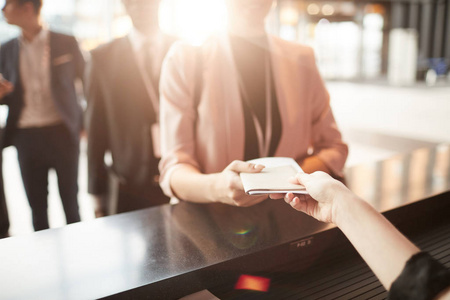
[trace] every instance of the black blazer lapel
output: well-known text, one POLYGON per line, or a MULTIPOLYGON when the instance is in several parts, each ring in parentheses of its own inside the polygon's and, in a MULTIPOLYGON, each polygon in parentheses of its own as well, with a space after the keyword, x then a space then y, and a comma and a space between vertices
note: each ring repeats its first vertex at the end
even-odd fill
MULTIPOLYGON (((17 119, 23 104, 23 89, 20 70, 20 44, 19 39, 15 39, 13 44, 12 55, 13 58, 12 63, 13 65, 11 71, 11 81, 14 86, 14 91, 12 97, 18 104, 11 103, 10 107, 10 109, 17 110, 17 119)), ((15 112, 12 113, 15 114, 15 112)))
POLYGON ((15 88, 19 86, 21 86, 20 69, 19 59, 20 55, 20 44, 19 39, 13 39, 11 45, 11 50, 10 54, 11 59, 10 74, 8 80, 12 82, 15 88))
POLYGON ((49 65, 52 82, 54 79, 53 77, 55 73, 55 68, 53 62, 54 61, 56 57, 60 56, 62 51, 60 42, 58 42, 58 38, 53 32, 49 31, 49 48, 50 50, 49 65))
POLYGON ((20 43, 18 38, 12 40, 1 50, 6 52, 2 54, 2 59, 6 59, 5 68, 2 72, 6 79, 10 81, 14 85, 14 89, 12 93, 5 97, 5 102, 8 106, 9 110, 1 147, 6 147, 12 144, 12 135, 16 128, 16 125, 20 115, 23 105, 23 89, 21 80, 19 59, 20 55, 20 43))

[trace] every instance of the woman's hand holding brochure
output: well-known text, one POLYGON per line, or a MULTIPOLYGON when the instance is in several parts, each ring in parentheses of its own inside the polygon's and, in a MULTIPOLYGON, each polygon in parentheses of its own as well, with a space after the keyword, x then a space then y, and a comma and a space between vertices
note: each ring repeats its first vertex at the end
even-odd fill
POLYGON ((297 182, 289 182, 289 178, 296 176, 297 173, 302 173, 303 171, 294 159, 286 157, 267 157, 247 161, 250 163, 266 166, 259 173, 251 173, 241 172, 240 175, 245 192, 250 195, 282 193, 287 193, 291 192, 297 194, 303 194, 307 193, 305 188, 297 182))

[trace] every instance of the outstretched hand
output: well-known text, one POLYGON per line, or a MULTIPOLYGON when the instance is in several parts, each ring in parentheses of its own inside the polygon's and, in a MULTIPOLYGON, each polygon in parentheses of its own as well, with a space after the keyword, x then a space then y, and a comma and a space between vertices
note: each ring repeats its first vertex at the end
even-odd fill
MULTIPOLYGON (((332 178, 331 176, 324 172, 319 171, 311 174, 299 173, 291 180, 292 183, 304 185, 309 195, 297 194, 289 193, 284 196, 284 200, 295 209, 311 216, 320 221, 334 223, 336 222, 337 208, 337 202, 345 197, 349 197, 354 196, 351 191, 347 189, 344 184, 332 178)), ((282 198, 283 195, 279 194, 272 194, 269 198, 276 199, 282 198)))
POLYGON ((255 196, 247 195, 244 190, 242 182, 239 173, 243 172, 252 173, 256 173, 261 172, 265 167, 261 165, 257 165, 243 161, 235 160, 226 167, 222 172, 217 174, 216 189, 218 192, 218 201, 221 202, 232 205, 245 207, 254 205, 266 199, 267 195, 255 196))
POLYGON ((0 99, 1 99, 6 95, 12 92, 14 87, 12 83, 4 79, 2 75, 0 73, 0 99))

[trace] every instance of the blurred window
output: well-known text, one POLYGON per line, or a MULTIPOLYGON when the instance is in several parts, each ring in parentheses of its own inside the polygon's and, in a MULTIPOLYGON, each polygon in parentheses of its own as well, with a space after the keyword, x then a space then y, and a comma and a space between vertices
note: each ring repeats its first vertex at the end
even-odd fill
POLYGON ((383 34, 385 11, 383 5, 375 4, 358 5, 355 1, 334 1, 306 0, 302 1, 286 0, 279 3, 278 13, 279 19, 279 35, 285 39, 299 42, 314 47, 318 67, 324 79, 356 79, 360 78, 373 79, 382 76, 383 44, 383 34))
MULTIPOLYGON (((103 43, 127 34, 132 25, 120 0, 44 0, 42 15, 44 21, 51 29, 76 36, 83 50, 88 51, 103 43)), ((201 43, 210 33, 226 29, 226 14, 223 0, 162 0, 160 11, 160 24, 163 31, 182 38, 194 43, 201 43)), ((0 43, 19 35, 19 29, 6 23, 2 13, 0 19, 0 43)), ((0 0, 1 8, 6 0, 0 0)))
MULTIPOLYGON (((44 4, 42 10, 42 18, 49 28, 56 31, 73 35, 77 37, 83 50, 87 51, 117 36, 124 35, 131 25, 119 0, 44 0, 44 4)), ((0 42, 3 42, 19 34, 19 29, 6 23, 3 13, 0 18, 0 42)), ((0 0, 0 5, 2 8, 6 0, 0 0)))
MULTIPOLYGON (((373 79, 382 75, 383 46, 383 32, 385 13, 383 6, 374 4, 358 6, 352 1, 331 2, 310 0, 300 1, 278 1, 278 5, 268 17, 268 31, 286 39, 306 44, 314 48, 319 69, 325 79, 349 79, 362 78, 373 79)), ((132 26, 131 22, 124 9, 121 0, 45 0, 42 13, 44 21, 51 29, 76 36, 83 50, 88 51, 115 38, 125 35, 132 26)), ((160 24, 163 31, 182 38, 196 44, 200 43, 211 33, 224 30, 226 26, 226 12, 223 0, 162 0, 160 11, 160 24)), ((8 25, 1 14, 0 19, 0 43, 18 35, 19 31, 17 27, 8 25)), ((5 0, 0 0, 0 4, 3 8, 5 0)))

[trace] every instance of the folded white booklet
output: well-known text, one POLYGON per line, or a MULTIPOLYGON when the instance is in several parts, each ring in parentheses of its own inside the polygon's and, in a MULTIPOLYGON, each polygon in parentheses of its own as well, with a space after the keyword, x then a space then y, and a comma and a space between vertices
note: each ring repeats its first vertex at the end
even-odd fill
POLYGON ((299 172, 304 172, 294 159, 286 157, 266 157, 247 161, 256 164, 264 165, 266 167, 259 173, 239 173, 246 193, 250 195, 282 193, 286 193, 290 192, 300 194, 308 194, 304 186, 290 183, 289 178, 294 176, 299 172))

